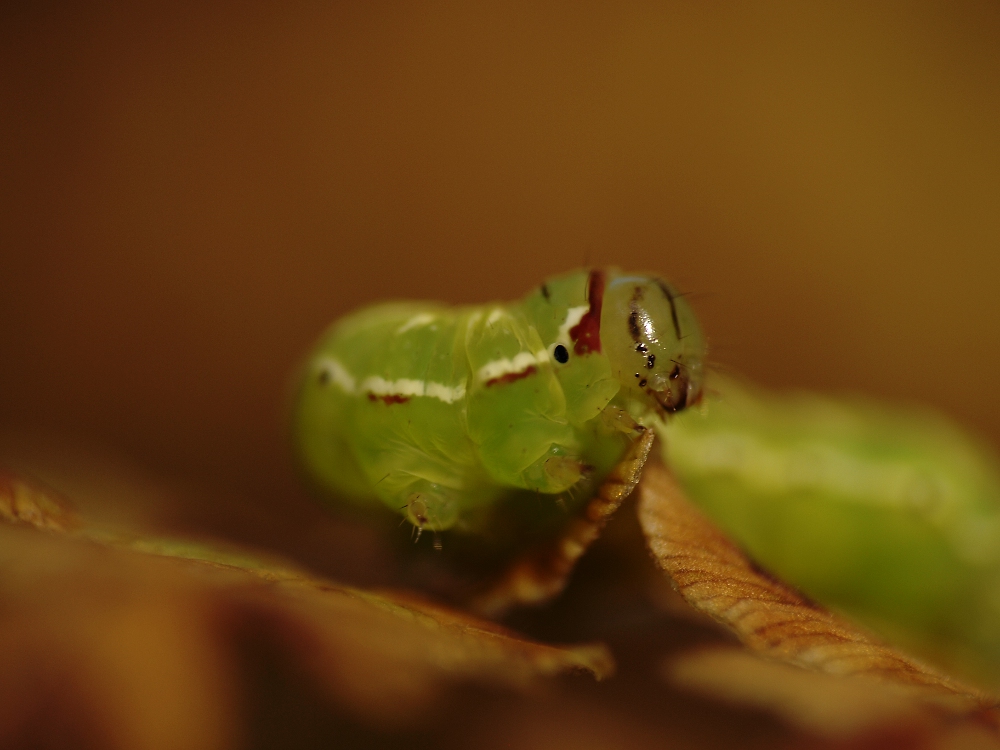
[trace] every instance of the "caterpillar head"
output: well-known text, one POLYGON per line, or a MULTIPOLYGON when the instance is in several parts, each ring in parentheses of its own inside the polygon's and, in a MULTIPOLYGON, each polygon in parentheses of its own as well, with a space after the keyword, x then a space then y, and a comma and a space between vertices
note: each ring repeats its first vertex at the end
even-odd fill
POLYGON ((608 279, 604 292, 600 326, 603 348, 627 398, 640 400, 663 417, 698 402, 701 397, 706 344, 693 312, 687 302, 665 282, 655 277, 630 275, 613 275, 608 279))

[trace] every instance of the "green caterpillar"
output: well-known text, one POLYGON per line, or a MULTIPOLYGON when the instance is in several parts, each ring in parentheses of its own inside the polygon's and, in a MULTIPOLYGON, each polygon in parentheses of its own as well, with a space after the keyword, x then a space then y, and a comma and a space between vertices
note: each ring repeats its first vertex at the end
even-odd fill
POLYGON ((880 632, 1000 685, 1000 477, 993 455, 942 416, 922 410, 893 408, 869 401, 827 398, 809 394, 779 395, 749 388, 727 379, 712 377, 703 405, 672 420, 660 430, 665 458, 689 495, 767 568, 824 603, 845 610, 880 632))
POLYGON ((337 322, 323 338, 308 361, 295 412, 295 434, 306 469, 324 486, 361 504, 382 504, 406 517, 418 530, 480 532, 489 527, 490 510, 502 498, 521 491, 557 495, 594 485, 622 456, 639 428, 683 409, 700 398, 705 342, 690 306, 669 285, 656 277, 627 274, 615 269, 581 270, 548 280, 518 302, 454 308, 430 303, 389 303, 363 309, 337 322))

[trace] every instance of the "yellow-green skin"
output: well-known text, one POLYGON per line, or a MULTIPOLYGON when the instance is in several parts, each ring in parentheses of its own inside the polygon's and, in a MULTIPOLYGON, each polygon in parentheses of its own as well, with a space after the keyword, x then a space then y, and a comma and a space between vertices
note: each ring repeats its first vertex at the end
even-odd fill
POLYGON ((869 401, 830 398, 805 393, 782 395, 750 388, 728 379, 710 378, 703 403, 663 427, 665 458, 692 498, 767 568, 827 605, 843 609, 885 633, 953 663, 959 662, 987 680, 1000 685, 1000 479, 995 458, 973 439, 941 416, 923 410, 893 408, 869 401))
POLYGON ((601 477, 625 451, 630 437, 621 427, 623 410, 641 423, 678 410, 699 395, 705 342, 689 305, 657 278, 597 269, 579 271, 546 281, 517 303, 453 308, 433 303, 389 303, 363 309, 337 322, 322 339, 307 363, 295 412, 295 434, 304 465, 320 483, 341 496, 363 503, 381 503, 402 514, 420 529, 479 531, 486 511, 503 495, 522 489, 554 496, 601 477))

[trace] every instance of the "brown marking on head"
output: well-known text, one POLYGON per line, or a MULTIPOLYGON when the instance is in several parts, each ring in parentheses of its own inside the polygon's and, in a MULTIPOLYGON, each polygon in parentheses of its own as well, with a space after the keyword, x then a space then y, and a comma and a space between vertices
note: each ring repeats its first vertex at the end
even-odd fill
POLYGON ((630 302, 630 313, 627 319, 627 323, 630 335, 637 344, 637 352, 638 350, 638 345, 641 345, 641 329, 639 325, 639 303, 643 297, 643 291, 641 286, 635 286, 630 302))
POLYGON ((675 333, 678 339, 682 339, 675 302, 675 295, 668 285, 662 279, 655 279, 656 283, 666 297, 670 305, 672 321, 675 333))
POLYGON ((638 346, 642 345, 640 341, 641 331, 638 324, 638 311, 633 307, 627 319, 629 331, 632 338, 637 344, 637 351, 639 351, 638 346))
POLYGON ((601 352, 600 328, 601 315, 605 285, 605 274, 603 270, 595 269, 590 272, 588 279, 587 298, 589 305, 588 311, 583 315, 578 324, 569 330, 569 335, 574 344, 574 352, 578 355, 583 355, 592 352, 601 352))
POLYGON ((531 365, 521 371, 508 373, 489 380, 484 383, 485 387, 489 387, 502 384, 510 383, 530 376, 537 372, 537 366, 531 365))
POLYGON ((386 394, 380 395, 368 391, 367 396, 370 401, 374 402, 379 400, 387 405, 407 403, 411 397, 398 394, 386 394))

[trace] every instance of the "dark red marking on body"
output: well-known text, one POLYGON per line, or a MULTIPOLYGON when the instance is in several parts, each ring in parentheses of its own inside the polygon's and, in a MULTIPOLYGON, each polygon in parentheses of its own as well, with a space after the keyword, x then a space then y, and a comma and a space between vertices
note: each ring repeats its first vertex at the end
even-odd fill
POLYGON ((582 355, 592 352, 601 352, 600 328, 601 315, 605 285, 605 274, 603 270, 596 269, 591 271, 588 279, 587 298, 589 305, 588 311, 583 315, 578 324, 569 330, 569 335, 574 344, 574 350, 577 355, 582 355))
POLYGON ((407 403, 412 397, 398 394, 389 394, 379 395, 372 392, 368 392, 367 396, 369 400, 374 402, 380 400, 387 405, 407 403))
POLYGON ((537 372, 536 366, 532 365, 521 371, 508 373, 489 380, 484 383, 485 387, 489 387, 496 385, 510 383, 528 377, 537 372))

